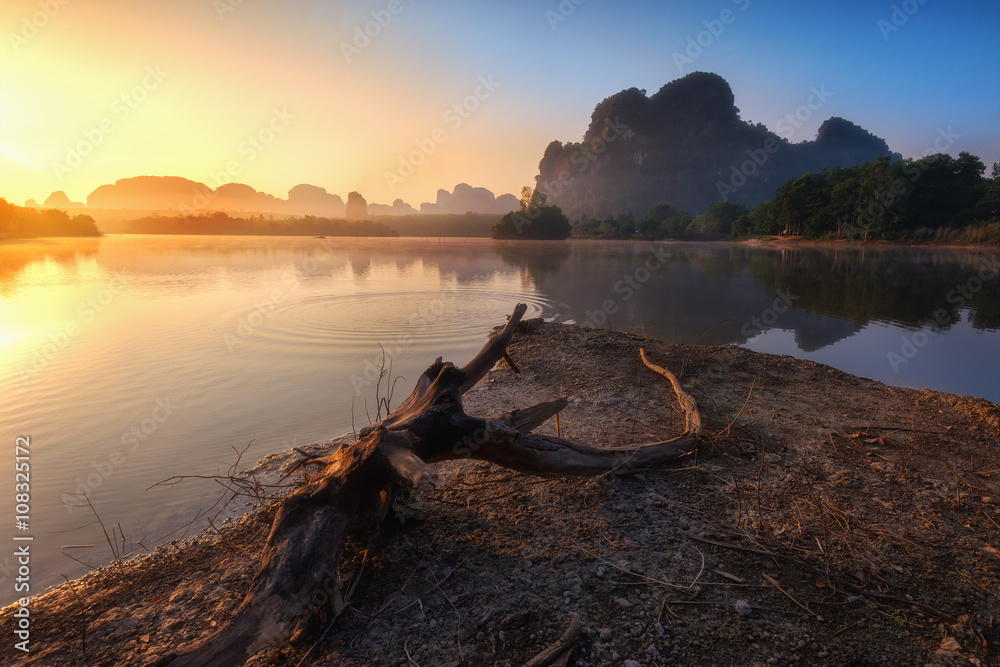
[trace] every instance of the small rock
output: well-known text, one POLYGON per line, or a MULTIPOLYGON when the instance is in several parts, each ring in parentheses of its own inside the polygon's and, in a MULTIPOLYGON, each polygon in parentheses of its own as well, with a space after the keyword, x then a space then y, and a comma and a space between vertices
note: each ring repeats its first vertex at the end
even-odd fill
POLYGON ((625 660, 624 663, 624 667, 642 667, 641 663, 637 661, 633 660, 625 660))
POLYGON ((630 602, 624 598, 619 597, 615 599, 615 603, 622 607, 627 608, 633 606, 630 602))
POLYGON ((745 616, 749 616, 752 612, 752 608, 749 603, 745 600, 740 599, 735 604, 735 608, 738 615, 745 616))
POLYGON ((611 639, 612 633, 611 629, 607 628, 601 628, 599 631, 599 636, 602 641, 607 641, 611 639))

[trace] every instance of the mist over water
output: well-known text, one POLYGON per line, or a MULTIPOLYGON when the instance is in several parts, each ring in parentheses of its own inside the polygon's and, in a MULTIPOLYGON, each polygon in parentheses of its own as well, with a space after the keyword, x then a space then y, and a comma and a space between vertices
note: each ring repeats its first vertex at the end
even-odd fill
MULTIPOLYGON (((675 343, 732 344, 814 360, 890 384, 935 389, 1000 401, 1000 282, 995 251, 948 249, 773 248, 744 245, 622 242, 499 243, 483 239, 344 239, 128 236, 0 244, 0 429, 7 439, 32 436, 33 593, 87 569, 59 552, 66 544, 96 544, 72 555, 97 566, 110 560, 110 551, 90 512, 74 494, 84 490, 104 520, 149 543, 183 525, 220 496, 217 484, 195 479, 173 487, 148 487, 173 475, 210 475, 225 471, 250 442, 242 462, 249 467, 262 456, 362 428, 375 413, 376 371, 384 356, 396 378, 393 407, 406 397, 419 374, 437 357, 464 364, 520 300, 530 305, 527 316, 638 332, 675 343)), ((0 579, 8 575, 0 556, 0 579)))

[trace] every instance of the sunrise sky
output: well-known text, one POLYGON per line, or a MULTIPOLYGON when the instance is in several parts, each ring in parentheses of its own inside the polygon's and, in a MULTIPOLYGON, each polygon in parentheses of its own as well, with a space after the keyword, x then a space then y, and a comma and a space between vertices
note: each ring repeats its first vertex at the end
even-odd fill
POLYGON ((295 184, 311 183, 343 196, 357 189, 371 202, 389 203, 398 197, 416 206, 460 182, 513 194, 533 180, 545 146, 552 140, 579 141, 597 102, 631 85, 652 92, 694 69, 718 73, 730 82, 743 118, 772 128, 806 102, 811 88, 825 86, 831 97, 790 137, 794 142, 813 138, 820 123, 834 114, 855 121, 907 157, 921 157, 944 129, 957 138, 947 152, 971 151, 989 165, 1000 160, 999 3, 922 0, 821 3, 717 0, 713 2, 549 1, 366 0, 362 2, 233 0, 5 0, 0 9, 0 195, 17 204, 61 190, 79 202, 101 184, 136 175, 178 175, 216 185, 229 179, 281 197, 295 184), (422 164, 400 175, 400 160, 419 148, 425 146, 422 164))

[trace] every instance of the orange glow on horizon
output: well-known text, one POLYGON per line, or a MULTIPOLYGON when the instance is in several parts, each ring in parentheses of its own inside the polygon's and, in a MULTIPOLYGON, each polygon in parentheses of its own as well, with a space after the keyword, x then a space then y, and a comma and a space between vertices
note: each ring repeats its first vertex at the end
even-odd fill
POLYGON ((475 76, 415 78, 373 46, 348 64, 333 39, 314 29, 299 35, 309 23, 288 9, 242 6, 220 20, 210 3, 143 4, 142 12, 123 12, 108 3, 52 3, 60 9, 35 31, 25 27, 40 5, 18 0, 0 8, 0 24, 16 35, 25 34, 0 61, 0 89, 4 102, 0 117, 0 195, 21 206, 29 197, 40 203, 57 189, 80 203, 98 186, 139 175, 180 176, 216 187, 224 177, 283 199, 294 185, 312 183, 346 199, 349 190, 360 191, 370 203, 390 204, 399 197, 416 207, 461 182, 513 194, 532 178, 545 143, 542 136, 520 140, 522 151, 494 151, 495 136, 503 134, 501 109, 485 107, 442 142, 413 174, 392 188, 385 177, 436 128, 447 128, 442 114, 476 87, 475 76), (275 109, 284 110, 294 119, 260 151, 241 150, 248 138, 263 131, 275 109), (239 167, 230 174, 225 167, 235 162, 239 167))

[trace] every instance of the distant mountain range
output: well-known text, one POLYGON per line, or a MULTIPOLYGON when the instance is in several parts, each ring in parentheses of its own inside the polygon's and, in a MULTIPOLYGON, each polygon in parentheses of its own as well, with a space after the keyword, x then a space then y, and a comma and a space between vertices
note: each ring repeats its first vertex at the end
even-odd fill
POLYGON ((776 126, 782 137, 761 124, 742 121, 729 84, 717 74, 695 72, 665 85, 651 96, 636 88, 621 91, 598 104, 582 142, 564 144, 556 140, 548 145, 540 162, 536 187, 547 194, 549 203, 560 206, 571 220, 586 216, 599 217, 629 212, 639 217, 660 201, 671 203, 692 214, 704 211, 708 203, 722 199, 751 206, 771 199, 779 187, 788 180, 829 167, 847 166, 876 159, 880 155, 894 156, 884 140, 837 116, 822 123, 815 140, 791 144, 787 138, 826 102, 829 93, 822 88, 810 90, 805 105, 794 110, 776 126))
MULTIPOLYGON (((348 213, 348 204, 338 195, 327 192, 324 188, 301 183, 290 190, 285 200, 239 183, 226 183, 214 189, 203 183, 176 176, 139 176, 117 180, 114 184, 101 185, 87 197, 86 204, 72 201, 61 191, 54 192, 44 201, 43 208, 80 208, 110 210, 175 211, 179 214, 200 214, 216 211, 344 218, 348 213)), ((502 215, 519 207, 519 199, 510 193, 497 196, 489 190, 460 183, 451 192, 439 188, 435 203, 421 203, 419 210, 398 199, 391 205, 371 204, 359 205, 365 200, 353 192, 349 198, 359 204, 351 209, 351 217, 427 214, 463 214, 467 212, 502 215)), ((35 200, 29 200, 25 206, 39 207, 35 200)))
MULTIPOLYGON (((823 87, 811 89, 803 104, 776 125, 777 132, 741 119, 730 85, 717 74, 696 72, 669 83, 650 97, 645 91, 630 87, 598 103, 581 143, 550 142, 540 162, 536 186, 573 221, 585 216, 602 217, 630 212, 639 218, 658 202, 668 202, 694 215, 705 210, 708 203, 722 199, 751 206, 771 199, 785 181, 828 168, 868 162, 882 155, 895 157, 884 140, 843 118, 832 117, 823 122, 814 141, 789 142, 795 130, 821 109, 830 94, 823 87)), ((350 195, 356 205, 350 207, 340 196, 310 184, 296 185, 284 200, 236 182, 213 187, 181 177, 137 176, 99 187, 87 197, 86 209, 152 211, 200 214, 214 211, 336 218, 478 213, 497 216, 519 209, 519 199, 510 193, 497 196, 489 190, 460 183, 452 191, 438 190, 435 202, 423 202, 418 209, 398 198, 390 205, 365 202, 357 192, 350 195)), ((73 208, 85 206, 56 191, 43 203, 45 208, 73 208)), ((39 206, 30 199, 26 206, 39 206)))

